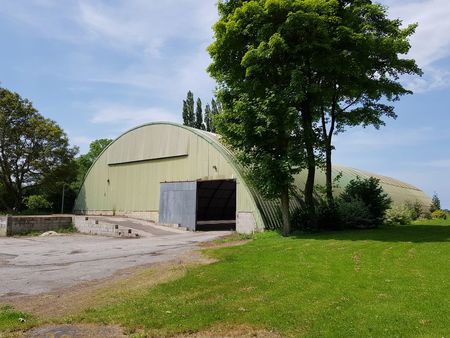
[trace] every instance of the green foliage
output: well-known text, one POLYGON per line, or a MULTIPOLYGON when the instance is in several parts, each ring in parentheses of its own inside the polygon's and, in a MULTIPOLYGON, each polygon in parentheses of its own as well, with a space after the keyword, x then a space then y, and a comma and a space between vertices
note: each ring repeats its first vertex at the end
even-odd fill
POLYGON ((441 208, 440 200, 437 194, 435 192, 433 195, 431 204, 429 209, 431 213, 432 213, 437 210, 440 210, 441 208))
MULTIPOLYGON (((316 164, 323 150, 327 150, 328 165, 326 170, 331 171, 332 134, 342 131, 349 125, 373 125, 377 128, 384 124, 382 117, 396 117, 393 107, 385 104, 409 93, 397 79, 403 74, 422 74, 413 59, 401 59, 398 55, 407 54, 410 48, 408 39, 414 31, 414 25, 401 28, 401 20, 390 20, 385 7, 368 1, 300 1, 282 0, 226 1, 218 2, 219 20, 214 26, 215 39, 208 49, 213 62, 208 69, 210 73, 219 83, 218 94, 224 110, 216 120, 216 126, 223 139, 240 154, 239 158, 255 179, 255 184, 266 197, 283 197, 292 183, 292 177, 298 168, 308 168, 308 173, 304 193, 309 217, 314 217, 313 190, 316 164)), ((330 193, 332 182, 329 175, 327 182, 330 193)))
POLYGON ((216 131, 216 129, 215 124, 216 124, 215 120, 218 114, 220 114, 222 111, 222 107, 220 103, 221 102, 219 102, 213 98, 211 102, 211 107, 210 130, 208 131, 215 133, 216 131))
POLYGON ((21 211, 23 204, 23 197, 32 194, 42 194, 41 190, 45 190, 47 183, 51 181, 56 182, 55 178, 72 166, 77 149, 70 147, 68 138, 64 131, 52 120, 44 118, 33 106, 31 102, 17 94, 6 89, 0 87, 0 167, 0 178, 1 186, 4 190, 0 197, 7 197, 0 199, 0 208, 10 210, 21 211))
POLYGON ((436 210, 431 213, 431 217, 434 219, 445 219, 443 220, 447 219, 447 213, 442 210, 436 210))
POLYGON ((204 130, 205 128, 203 120, 202 103, 201 99, 199 98, 198 97, 196 102, 195 121, 195 126, 193 126, 197 129, 204 130))
POLYGON ((369 179, 363 179, 357 178, 350 181, 339 198, 338 205, 343 205, 344 210, 348 211, 350 213, 345 218, 349 221, 353 214, 356 218, 355 222, 349 222, 353 225, 358 221, 362 221, 361 227, 376 227, 382 224, 386 210, 390 207, 392 201, 383 191, 378 179, 371 177, 369 179), (361 214, 358 216, 356 209, 361 207, 361 214))
POLYGON ((205 109, 203 114, 202 102, 200 98, 197 98, 194 112, 194 95, 190 90, 187 95, 187 99, 183 101, 183 107, 182 112, 183 120, 183 124, 187 126, 206 131, 215 133, 215 125, 214 121, 215 117, 219 113, 221 109, 221 105, 213 98, 210 104, 206 104, 205 109))
POLYGON ((209 104, 206 104, 205 109, 204 117, 205 129, 206 131, 211 132, 212 126, 212 115, 211 108, 209 104))
POLYGON ((413 218, 417 215, 415 214, 415 210, 410 208, 407 204, 399 206, 395 206, 391 208, 386 211, 384 223, 388 225, 405 225, 409 224, 414 220, 418 218, 413 218))
POLYGON ((337 212, 338 218, 336 221, 340 223, 344 228, 371 228, 376 227, 380 225, 375 217, 374 217, 365 201, 364 201, 357 196, 352 196, 340 199, 337 203, 337 212))
POLYGON ((413 202, 409 201, 405 202, 405 207, 409 209, 411 212, 411 216, 412 220, 416 220, 420 218, 426 218, 427 214, 428 214, 426 209, 424 205, 417 200, 413 202))
POLYGON ((193 93, 189 90, 187 94, 187 98, 183 102, 183 111, 182 116, 183 114, 183 124, 190 127, 195 127, 196 122, 196 118, 194 108, 194 97, 193 93))
POLYGON ((31 195, 24 198, 24 202, 27 208, 32 211, 40 211, 47 210, 51 209, 52 205, 53 204, 49 202, 45 196, 41 195, 31 195))

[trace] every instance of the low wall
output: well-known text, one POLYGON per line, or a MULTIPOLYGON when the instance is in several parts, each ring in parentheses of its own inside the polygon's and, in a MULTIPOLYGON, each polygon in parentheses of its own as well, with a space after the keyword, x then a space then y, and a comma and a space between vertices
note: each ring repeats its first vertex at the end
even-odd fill
POLYGON ((117 236, 116 234, 117 230, 114 224, 103 222, 90 218, 87 216, 73 216, 73 223, 74 225, 80 233, 96 235, 111 236, 117 236))
POLYGON ((4 237, 7 236, 7 216, 0 216, 0 237, 4 237))
POLYGON ((41 232, 50 231, 54 231, 59 229, 70 228, 72 224, 72 216, 56 216, 51 215, 49 216, 8 216, 0 218, 0 236, 12 236, 17 235, 24 234, 36 231, 41 232))

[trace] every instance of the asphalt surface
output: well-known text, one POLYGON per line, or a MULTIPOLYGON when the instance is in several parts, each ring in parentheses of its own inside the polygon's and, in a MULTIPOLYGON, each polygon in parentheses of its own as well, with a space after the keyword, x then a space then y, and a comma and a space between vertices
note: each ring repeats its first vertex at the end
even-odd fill
MULTIPOLYGON (((199 242, 212 240, 228 233, 226 232, 188 232, 146 224, 136 221, 140 225, 134 225, 146 233, 144 237, 133 239, 83 235, 78 234, 43 237, 28 237, 0 238, 0 299, 8 297, 46 293, 54 290, 73 286, 83 282, 109 277, 119 270, 132 267, 171 260, 182 255, 189 255, 191 251, 199 242)), ((127 226, 133 226, 133 220, 121 220, 127 222, 127 226)))

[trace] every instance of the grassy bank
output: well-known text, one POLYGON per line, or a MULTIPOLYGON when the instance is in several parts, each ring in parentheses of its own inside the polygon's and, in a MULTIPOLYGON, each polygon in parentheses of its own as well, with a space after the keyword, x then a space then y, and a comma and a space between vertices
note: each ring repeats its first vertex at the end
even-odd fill
POLYGON ((174 281, 128 295, 118 302, 99 308, 91 308, 79 315, 61 321, 119 324, 129 333, 154 336, 162 336, 227 327, 250 327, 277 332, 283 336, 327 337, 447 337, 450 332, 450 225, 416 225, 361 231, 330 232, 284 238, 272 232, 260 234, 251 242, 242 246, 206 250, 206 254, 217 258, 219 262, 205 266, 190 268, 185 276, 174 281))

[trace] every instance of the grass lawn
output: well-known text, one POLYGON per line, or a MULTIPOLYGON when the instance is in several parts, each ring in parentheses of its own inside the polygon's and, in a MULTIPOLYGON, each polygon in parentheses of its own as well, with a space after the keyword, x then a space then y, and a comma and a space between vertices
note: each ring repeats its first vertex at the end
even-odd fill
MULTIPOLYGON (((250 327, 276 332, 283 336, 328 337, 450 337, 450 225, 412 225, 370 230, 331 232, 285 238, 273 232, 258 234, 254 240, 242 246, 206 250, 206 254, 218 258, 218 262, 210 265, 190 268, 184 277, 152 288, 133 293, 111 305, 90 309, 78 315, 56 320, 62 322, 80 322, 118 324, 125 328, 126 332, 140 335, 162 336, 228 327, 250 327)), ((0 329, 8 326, 3 313, 0 308, 0 329)))

